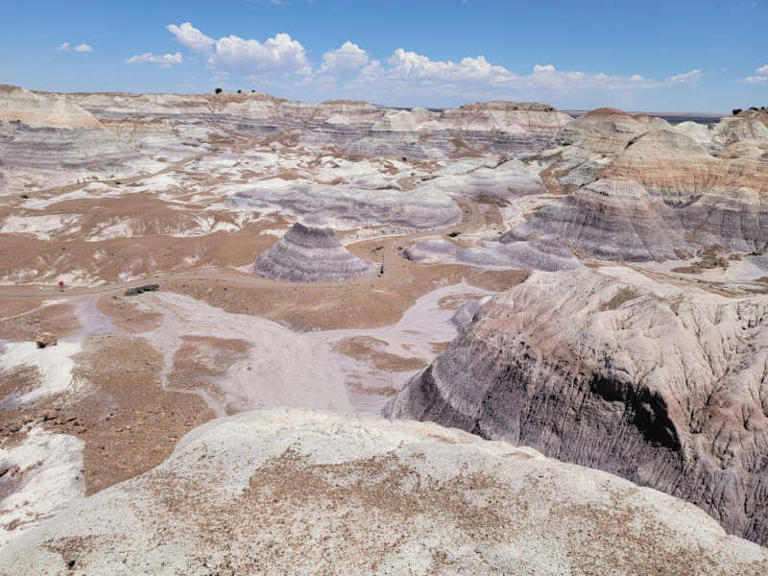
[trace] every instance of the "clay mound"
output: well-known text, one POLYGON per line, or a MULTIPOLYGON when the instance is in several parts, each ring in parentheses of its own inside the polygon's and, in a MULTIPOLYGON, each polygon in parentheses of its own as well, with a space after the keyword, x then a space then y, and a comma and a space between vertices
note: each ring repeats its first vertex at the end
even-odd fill
POLYGON ((768 378, 765 368, 768 357, 768 296, 729 298, 694 289, 656 283, 639 273, 618 267, 553 273, 534 272, 527 281, 485 305, 443 355, 409 383, 388 408, 393 416, 426 420, 533 447, 552 457, 612 472, 640 484, 650 486, 699 505, 721 523, 728 532, 768 545, 768 378))
POLYGON ((755 141, 764 143, 768 143, 768 109, 755 109, 744 110, 736 116, 724 118, 719 125, 719 140, 724 146, 743 141, 755 141))
POLYGON ((86 110, 69 100, 64 95, 54 94, 37 94, 18 87, 6 85, 0 85, 0 122, 19 122, 31 128, 97 129, 101 128, 100 122, 86 110))
MULTIPOLYGON (((578 188, 558 201, 545 206, 531 219, 504 234, 500 239, 503 245, 522 241, 545 242, 551 245, 566 241, 589 255, 606 259, 637 261, 676 259, 676 249, 696 250, 686 238, 685 231, 676 219, 675 210, 649 194, 645 188, 634 180, 611 179, 596 181, 578 188)), ((703 236, 704 231, 700 230, 698 235, 703 236)))
POLYGON ((667 128, 672 128, 664 119, 650 116, 630 114, 620 110, 608 108, 601 108, 586 113, 577 119, 566 125, 553 141, 554 145, 568 147, 557 152, 562 152, 565 160, 574 162, 597 161, 596 155, 603 154, 618 154, 636 137, 654 129, 667 128))
POLYGON ((539 160, 548 166, 541 174, 546 189, 559 197, 507 235, 514 240, 542 239, 552 242, 566 242, 585 254, 606 258, 637 260, 674 259, 681 251, 695 253, 714 244, 739 252, 763 250, 768 243, 765 208, 761 199, 768 191, 768 164, 763 160, 766 148, 759 138, 763 124, 751 116, 727 118, 712 129, 689 123, 681 128, 674 128, 662 119, 644 115, 634 115, 612 109, 600 109, 588 113, 565 127, 552 141, 554 146, 539 154, 539 160), (721 142, 735 140, 723 149, 721 142))
POLYGON ((376 272, 376 265, 372 262, 361 260, 343 247, 330 228, 310 227, 297 222, 277 243, 259 257, 254 267, 255 272, 267 278, 297 282, 327 282, 374 276, 376 272))
POLYGON ((672 575, 711 574, 752 575, 768 571, 768 551, 724 533, 717 524, 693 506, 651 490, 643 490, 614 476, 550 460, 530 449, 494 442, 430 424, 361 420, 299 410, 272 410, 247 413, 210 422, 187 434, 167 461, 149 472, 83 500, 0 550, 0 562, 6 575, 28 574, 30 565, 40 574, 330 574, 663 574, 672 575))
POLYGON ((573 122, 573 118, 549 105, 536 103, 494 102, 468 104, 456 109, 446 109, 441 114, 441 122, 452 122, 455 128, 468 131, 497 131, 514 134, 533 134, 549 138, 568 125, 573 122))

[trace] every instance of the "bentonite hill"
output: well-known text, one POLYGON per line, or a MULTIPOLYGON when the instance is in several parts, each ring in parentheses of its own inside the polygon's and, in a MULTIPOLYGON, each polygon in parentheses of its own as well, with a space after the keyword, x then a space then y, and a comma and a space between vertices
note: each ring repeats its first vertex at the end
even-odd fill
POLYGON ((372 262, 360 259, 345 249, 336 238, 332 229, 307 226, 297 222, 287 231, 285 235, 259 257, 253 269, 266 278, 282 279, 294 282, 308 282, 337 281, 375 275, 375 266, 372 262))
POLYGON ((0 85, 0 574, 488 573, 493 574, 766 574, 768 569, 768 215, 768 109, 747 109, 708 125, 602 108, 576 117, 537 103, 488 102, 438 110, 386 108, 354 100, 304 104, 257 93, 211 95, 41 92, 0 85))

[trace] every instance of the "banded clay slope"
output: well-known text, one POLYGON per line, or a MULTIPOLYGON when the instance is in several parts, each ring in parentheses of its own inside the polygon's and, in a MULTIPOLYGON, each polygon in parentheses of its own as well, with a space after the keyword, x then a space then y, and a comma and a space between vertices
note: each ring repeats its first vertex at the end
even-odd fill
POLYGON ((431 366, 413 379, 388 407, 394 417, 428 420, 536 448, 551 457, 609 471, 642 485, 650 486, 699 505, 721 523, 728 532, 768 545, 768 375, 768 297, 728 298, 691 288, 660 284, 626 267, 552 273, 534 272, 529 279, 485 305, 448 348, 431 366))
MULTIPOLYGON (((474 190, 487 188, 488 182, 473 177, 480 167, 538 152, 572 118, 546 105, 491 102, 438 111, 388 109, 361 102, 332 101, 314 105, 283 100, 263 94, 184 95, 180 94, 59 94, 4 87, 0 92, 0 239, 10 264, 0 271, 0 284, 54 283, 63 279, 68 286, 133 280, 144 275, 198 270, 202 267, 235 268, 249 267, 272 240, 261 232, 282 234, 287 222, 299 221, 344 232, 351 239, 408 234, 459 225, 463 213, 455 200, 454 176, 463 176, 474 190)), ((492 185, 503 191, 520 179, 508 169, 492 185)))
POLYGON ((22 123, 31 128, 86 128, 97 129, 102 127, 97 119, 84 109, 62 95, 40 96, 24 89, 8 85, 0 85, 0 95, 3 105, 0 109, 0 121, 22 123))
POLYGON ((254 271, 264 277, 295 282, 327 282, 374 276, 376 272, 375 263, 359 258, 344 248, 336 237, 332 229, 307 226, 296 222, 282 238, 266 251, 260 255, 254 267, 254 271))
POLYGON ((768 132, 759 116, 768 114, 760 111, 723 120, 715 128, 709 129, 691 123, 678 129, 659 118, 628 114, 617 110, 603 109, 588 113, 564 128, 553 141, 553 146, 538 157, 548 165, 541 176, 549 192, 561 195, 559 200, 548 203, 529 220, 509 232, 501 241, 514 242, 531 238, 565 242, 587 254, 610 259, 645 260, 673 259, 714 246, 745 252, 764 249, 768 241, 768 161, 768 132))
POLYGON ((64 95, 39 95, 21 88, 0 84, 0 156, 3 160, 0 175, 0 194, 66 182, 68 176, 70 183, 88 175, 121 172, 130 168, 139 158, 135 151, 121 143, 96 117, 64 95))
POLYGON ((6 575, 28 574, 31 565, 44 574, 283 574, 287 573, 454 574, 460 573, 570 575, 587 574, 752 575, 768 571, 768 553, 756 545, 728 535, 696 507, 607 474, 550 460, 529 449, 485 440, 431 424, 359 420, 303 411, 274 410, 248 413, 209 422, 186 435, 166 462, 146 474, 73 504, 68 510, 1 549, 0 562, 6 575))
POLYGON ((434 111, 424 109, 398 110, 375 106, 364 102, 332 101, 315 104, 288 101, 260 93, 211 95, 133 94, 107 94, 75 94, 67 96, 97 117, 123 121, 129 120, 144 123, 147 118, 164 118, 172 123, 211 125, 230 134, 236 132, 250 137, 269 136, 281 139, 290 134, 305 146, 334 145, 342 153, 422 158, 446 157, 498 152, 517 155, 537 153, 564 126, 572 121, 572 117, 549 106, 532 103, 497 102, 470 104, 457 109, 434 111))

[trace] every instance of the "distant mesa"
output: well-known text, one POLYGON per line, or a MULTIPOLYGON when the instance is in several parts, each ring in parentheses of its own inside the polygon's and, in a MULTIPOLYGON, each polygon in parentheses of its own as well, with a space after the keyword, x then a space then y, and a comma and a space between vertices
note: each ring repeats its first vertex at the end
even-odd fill
POLYGON ((254 266, 254 271, 263 277, 294 282, 326 282, 376 276, 376 265, 372 262, 360 259, 343 247, 331 228, 314 227, 296 223, 278 242, 260 256, 254 266))

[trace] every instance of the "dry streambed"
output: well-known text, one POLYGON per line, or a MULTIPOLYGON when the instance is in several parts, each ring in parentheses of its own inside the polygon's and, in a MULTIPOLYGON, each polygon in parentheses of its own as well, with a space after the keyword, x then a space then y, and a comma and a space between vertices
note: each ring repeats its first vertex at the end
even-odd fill
POLYGON ((228 312, 182 294, 164 291, 132 297, 110 295, 30 302, 23 306, 9 304, 4 333, 20 335, 30 340, 5 342, 0 364, 2 403, 0 426, 0 522, 4 541, 12 540, 83 495, 91 494, 151 469, 168 457, 183 434, 211 418, 257 408, 285 406, 330 410, 342 413, 377 411, 418 370, 428 364, 456 332, 451 319, 462 302, 484 297, 489 292, 464 283, 440 288, 417 299, 396 324, 377 328, 351 328, 297 333, 277 323, 256 316, 228 312), (39 349, 31 338, 42 329, 57 330, 58 344, 39 349))

